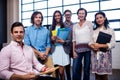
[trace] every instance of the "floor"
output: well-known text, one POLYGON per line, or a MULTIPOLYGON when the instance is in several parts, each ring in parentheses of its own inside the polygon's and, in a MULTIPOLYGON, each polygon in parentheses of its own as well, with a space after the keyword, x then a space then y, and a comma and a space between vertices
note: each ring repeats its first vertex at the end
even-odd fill
MULTIPOLYGON (((120 69, 114 69, 112 70, 112 75, 110 75, 108 76, 108 80, 120 80, 120 69)), ((90 80, 95 80, 95 77, 94 74, 91 73, 90 75, 90 80)), ((71 60, 72 61, 72 59, 71 60)), ((71 65, 71 66, 73 66, 71 65)), ((66 80, 68 80, 66 79, 66 80)), ((72 64, 72 63, 71 64, 72 64)))
MULTIPOLYGON (((113 69, 112 71, 112 75, 109 75, 109 76, 108 80, 120 80, 120 69, 113 69)), ((90 79, 91 80, 95 80, 94 74, 91 74, 90 79)))
MULTIPOLYGON (((120 80, 120 69, 113 69, 112 72, 113 72, 112 75, 109 75, 109 79, 107 80, 120 80)), ((90 80, 95 80, 94 74, 91 73, 90 76, 90 80)), ((1 78, 0 80, 2 80, 1 78)))

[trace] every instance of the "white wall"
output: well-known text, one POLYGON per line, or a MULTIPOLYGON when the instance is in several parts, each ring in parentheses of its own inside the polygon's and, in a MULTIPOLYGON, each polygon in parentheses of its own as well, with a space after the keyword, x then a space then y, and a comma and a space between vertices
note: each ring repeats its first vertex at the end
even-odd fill
POLYGON ((115 47, 112 51, 112 65, 113 69, 120 69, 120 42, 117 42, 115 47))
POLYGON ((16 21, 19 21, 19 0, 7 0, 7 43, 9 43, 11 41, 10 30, 12 23, 16 21))

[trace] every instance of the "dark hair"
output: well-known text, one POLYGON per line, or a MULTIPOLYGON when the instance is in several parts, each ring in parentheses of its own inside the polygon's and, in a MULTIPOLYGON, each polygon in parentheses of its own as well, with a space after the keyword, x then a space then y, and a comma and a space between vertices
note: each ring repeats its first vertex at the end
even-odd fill
POLYGON ((71 10, 68 9, 64 11, 64 15, 67 11, 68 12, 72 13, 71 10))
POLYGON ((85 20, 87 15, 87 10, 83 8, 79 8, 77 11, 77 16, 79 13, 79 11, 84 10, 85 12, 85 20))
POLYGON ((40 14, 42 19, 41 23, 39 24, 42 25, 43 17, 42 13, 37 11, 36 11, 32 14, 31 19, 31 23, 34 24, 34 19, 36 16, 36 15, 40 14))
POLYGON ((16 27, 23 27, 24 33, 25 31, 23 24, 20 22, 14 22, 11 27, 11 33, 13 33, 13 29, 16 27))
POLYGON ((57 24, 57 22, 55 18, 55 14, 58 13, 59 13, 61 17, 60 20, 60 24, 61 24, 60 28, 64 28, 65 27, 63 21, 62 15, 60 11, 58 10, 56 10, 53 15, 52 26, 52 30, 55 30, 55 28, 57 24))
POLYGON ((110 27, 108 26, 109 22, 104 12, 100 11, 95 14, 95 18, 94 23, 96 27, 95 26, 94 31, 96 29, 100 26, 96 21, 96 17, 99 13, 100 14, 105 18, 106 18, 104 22, 104 25, 106 29, 110 27))

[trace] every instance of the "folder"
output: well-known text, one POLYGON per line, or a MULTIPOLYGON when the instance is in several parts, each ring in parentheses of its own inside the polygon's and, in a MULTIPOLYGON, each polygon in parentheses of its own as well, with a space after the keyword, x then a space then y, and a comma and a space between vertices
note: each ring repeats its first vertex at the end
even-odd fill
POLYGON ((57 36, 57 30, 52 30, 52 36, 57 36))
POLYGON ((40 75, 44 74, 48 74, 53 72, 57 70, 58 68, 59 70, 59 67, 56 67, 52 68, 44 72, 40 72, 40 75))
MULTIPOLYGON (((112 35, 105 33, 100 31, 98 35, 98 37, 96 41, 96 43, 103 44, 109 43, 111 39, 112 35)), ((100 51, 106 52, 107 50, 108 49, 102 48, 100 48, 100 51)))
POLYGON ((59 28, 58 30, 57 37, 61 39, 66 40, 69 34, 70 28, 59 28))

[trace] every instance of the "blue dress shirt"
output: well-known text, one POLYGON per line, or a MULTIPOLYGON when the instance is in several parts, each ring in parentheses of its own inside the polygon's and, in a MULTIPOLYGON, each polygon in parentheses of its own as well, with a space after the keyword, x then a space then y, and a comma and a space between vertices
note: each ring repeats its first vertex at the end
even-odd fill
POLYGON ((49 30, 41 26, 38 28, 37 28, 33 25, 29 27, 25 30, 25 32, 24 43, 30 46, 31 46, 39 51, 44 52, 46 51, 46 48, 50 48, 50 34, 49 30))

